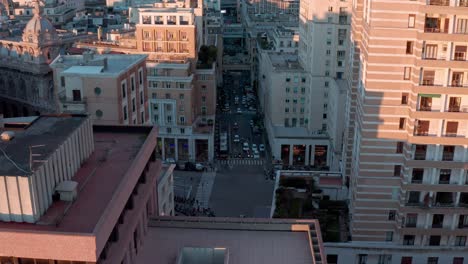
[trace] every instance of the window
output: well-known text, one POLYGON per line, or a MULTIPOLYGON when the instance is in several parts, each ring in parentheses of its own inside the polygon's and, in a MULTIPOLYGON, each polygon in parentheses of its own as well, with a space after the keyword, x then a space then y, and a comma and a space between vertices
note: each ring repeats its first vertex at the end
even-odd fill
POLYGON ((171 127, 167 127, 166 130, 167 134, 171 134, 172 132, 172 128, 171 127))
POLYGON ((324 84, 325 87, 329 87, 329 82, 327 80, 324 84))
POLYGON ((403 153, 404 143, 405 142, 397 142, 396 149, 396 153, 403 153))
POLYGON ((427 264, 438 264, 438 257, 428 257, 428 259, 427 264))
POLYGON ((330 264, 337 264, 338 262, 338 255, 332 254, 327 254, 327 263, 330 264))
POLYGON ((152 99, 157 99, 157 93, 152 93, 152 99))
POLYGON ((331 53, 331 50, 326 50, 326 54, 328 57, 331 53))
POLYGON ((408 213, 406 217, 405 227, 408 227, 413 228, 411 227, 416 227, 417 223, 418 214, 410 213, 408 213))
POLYGON ((411 41, 407 41, 406 44, 406 54, 413 54, 413 43, 415 42, 411 41))
POLYGON ((412 264, 412 257, 404 256, 403 258, 402 256, 401 263, 402 264, 412 264))
POLYGON ((63 76, 60 77, 61 82, 61 86, 64 87, 65 85, 65 77, 63 76))
POLYGON ((404 130, 405 128, 406 122, 406 118, 400 118, 399 123, 399 128, 400 130, 404 130))
POLYGON ((132 75, 131 80, 131 90, 134 91, 135 89, 135 79, 132 75))
POLYGON ((458 246, 465 246, 466 244, 466 236, 456 236, 455 240, 455 244, 453 245, 458 246))
POLYGON ((429 246, 440 246, 441 236, 430 236, 429 239, 429 246))
POLYGON ((404 235, 403 241, 403 245, 414 245, 415 240, 415 236, 413 235, 404 235))
POLYGON ((172 124, 172 117, 173 116, 169 115, 167 117, 167 122, 168 124, 172 124))
POLYGON ((179 119, 179 120, 181 124, 185 124, 185 117, 184 116, 180 116, 179 119))
POLYGON ((462 257, 454 257, 453 260, 453 264, 463 264, 464 262, 464 258, 462 257))
POLYGON ((284 120, 284 125, 285 127, 289 127, 289 120, 290 119, 286 118, 284 120))
POLYGON ((181 134, 185 134, 185 128, 180 128, 180 132, 181 134))
POLYGON ((289 108, 286 107, 285 109, 285 113, 289 113, 289 108))
POLYGON ((145 121, 144 116, 144 112, 141 112, 140 115, 141 119, 140 117, 141 121, 141 123, 144 123, 145 121))
POLYGON ((143 83, 143 71, 141 70, 139 70, 139 84, 142 85, 143 83))
POLYGON ((202 103, 205 103, 206 102, 206 98, 207 97, 203 96, 201 98, 202 103))
POLYGON ((337 72, 336 75, 337 80, 338 79, 342 79, 343 77, 343 72, 337 72))
POLYGON ((396 218, 396 211, 394 210, 390 210, 388 216, 388 220, 394 221, 396 218))
POLYGON ((179 98, 180 100, 184 100, 184 94, 179 94, 179 98))
POLYGON ((384 255, 379 255, 379 257, 378 264, 391 264, 392 260, 392 255, 388 255, 382 254, 384 255))
POLYGON ((288 77, 286 78, 286 82, 290 82, 291 79, 288 77))
POLYGON ((325 114, 327 113, 323 114, 323 119, 327 119, 327 114, 325 114))
POLYGON ((72 90, 73 101, 76 102, 78 102, 82 100, 81 95, 81 91, 79 90, 72 90))
POLYGON ((411 68, 409 67, 404 67, 404 80, 409 80, 411 76, 411 68))
POLYGON ((393 231, 387 231, 386 234, 386 241, 392 241, 393 239, 393 231))
POLYGON ((305 83, 306 82, 306 78, 304 77, 302 77, 301 80, 302 83, 305 83))
POLYGON ((144 96, 143 91, 140 91, 140 97, 139 95, 140 99, 140 105, 143 105, 144 101, 144 96))
POLYGON ((416 15, 412 14, 410 14, 408 18, 408 28, 414 28, 415 26, 415 19, 416 15))
POLYGON ((401 103, 402 105, 406 105, 408 104, 408 100, 409 94, 407 93, 403 93, 401 99, 401 103))
POLYGON ((329 71, 325 71, 325 76, 329 76, 330 74, 330 72, 329 71))
POLYGON ((135 98, 132 98, 132 112, 135 112, 136 111, 136 107, 135 98))
POLYGON ((304 88, 306 87, 301 87, 301 93, 304 94, 305 94, 306 89, 304 88))
POLYGON ((367 256, 369 255, 365 254, 359 254, 358 257, 358 264, 367 264, 367 256))
POLYGON ((401 174, 402 166, 400 165, 394 165, 394 169, 393 176, 401 176, 401 174))
POLYGON ((127 106, 124 106, 123 109, 123 116, 124 118, 122 119, 127 120, 127 114, 128 116, 127 111, 127 106))
POLYGON ((171 94, 167 93, 166 92, 165 97, 166 99, 170 99, 171 98, 171 94))
POLYGON ((287 94, 288 93, 290 92, 290 88, 288 87, 285 88, 287 94))
POLYGON ((121 85, 122 93, 122 98, 126 98, 126 84, 124 81, 121 85))

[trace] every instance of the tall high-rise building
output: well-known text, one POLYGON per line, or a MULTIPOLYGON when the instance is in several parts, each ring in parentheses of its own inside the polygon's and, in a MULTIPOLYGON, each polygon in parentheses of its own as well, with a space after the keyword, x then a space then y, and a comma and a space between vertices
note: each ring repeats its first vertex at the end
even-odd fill
POLYGON ((386 263, 462 263, 468 256, 466 249, 468 218, 468 180, 467 171, 468 151, 467 128, 468 96, 466 87, 468 71, 466 52, 468 44, 468 14, 467 1, 461 0, 376 1, 372 0, 354 0, 352 6, 351 65, 349 73, 350 94, 347 112, 349 114, 345 163, 350 181, 350 196, 351 232, 353 243, 360 246, 355 253, 356 263, 373 263, 378 259, 386 263))

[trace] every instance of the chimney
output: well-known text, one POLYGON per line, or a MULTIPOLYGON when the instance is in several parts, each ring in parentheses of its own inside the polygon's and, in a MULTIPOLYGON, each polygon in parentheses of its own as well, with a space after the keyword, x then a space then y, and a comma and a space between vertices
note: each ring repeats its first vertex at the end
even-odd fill
POLYGON ((89 62, 89 61, 93 60, 94 56, 94 55, 93 51, 86 51, 88 52, 84 52, 83 55, 83 59, 85 63, 89 62))

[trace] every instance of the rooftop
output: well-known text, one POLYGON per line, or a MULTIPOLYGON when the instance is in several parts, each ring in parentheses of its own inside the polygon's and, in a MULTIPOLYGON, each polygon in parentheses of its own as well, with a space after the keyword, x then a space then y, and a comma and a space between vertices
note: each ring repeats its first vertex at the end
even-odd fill
POLYGON ((173 263, 180 253, 185 254, 189 248, 204 251, 211 249, 220 249, 228 255, 228 262, 222 263, 240 263, 244 264, 255 263, 286 263, 290 264, 321 263, 323 251, 318 224, 316 220, 263 219, 229 218, 214 218, 158 217, 150 220, 148 232, 141 251, 138 255, 136 263, 149 263, 155 261, 159 263, 173 263))
POLYGON ((44 145, 37 149, 37 154, 41 154, 42 160, 55 152, 58 146, 70 136, 74 131, 78 127, 87 119, 83 116, 72 116, 65 118, 62 116, 42 116, 34 119, 23 119, 26 121, 32 121, 31 125, 26 125, 30 122, 23 122, 18 119, 5 121, 6 125, 10 122, 16 123, 19 121, 27 127, 24 129, 11 129, 16 133, 12 141, 1 141, 1 149, 4 155, 0 155, 0 175, 19 176, 31 175, 30 160, 30 155, 29 146, 44 145))
POLYGON ((66 69, 62 74, 82 74, 104 76, 113 75, 119 75, 126 71, 129 68, 141 62, 146 60, 147 55, 137 54, 111 54, 93 55, 89 58, 86 58, 86 52, 82 55, 60 55, 51 63, 51 67, 62 67, 66 69), (107 60, 107 63, 104 61, 107 60))
MULTIPOLYGON (((94 151, 73 176, 72 180, 78 183, 77 189, 78 193, 77 199, 73 202, 58 201, 53 203, 41 218, 37 224, 0 222, 0 229, 15 230, 45 231, 79 233, 92 233, 101 217, 113 198, 114 193, 125 180, 125 175, 132 165, 138 152, 142 147, 152 127, 117 127, 95 126, 93 131, 94 139, 94 151)), ((49 126, 41 126, 42 129, 65 131, 71 131, 66 125, 70 126, 77 122, 76 118, 68 118, 71 121, 53 122, 46 118, 49 126)), ((36 131, 35 139, 43 141, 36 131)), ((58 139, 64 136, 59 134, 58 139)), ((22 143, 21 145, 28 146, 22 143)))
POLYGON ((269 53, 270 60, 273 66, 276 70, 282 70, 303 71, 302 67, 298 61, 298 56, 295 54, 289 53, 269 52, 268 55, 269 53))

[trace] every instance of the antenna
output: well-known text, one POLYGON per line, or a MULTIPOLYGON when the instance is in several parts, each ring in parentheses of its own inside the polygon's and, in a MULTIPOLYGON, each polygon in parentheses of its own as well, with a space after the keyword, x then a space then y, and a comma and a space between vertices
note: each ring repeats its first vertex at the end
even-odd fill
POLYGON ((47 160, 35 160, 34 157, 39 157, 43 155, 39 154, 34 154, 33 151, 34 148, 45 147, 45 145, 32 145, 34 146, 29 146, 30 160, 29 164, 30 166, 30 171, 32 171, 33 164, 36 163, 43 162, 47 162, 47 160))

